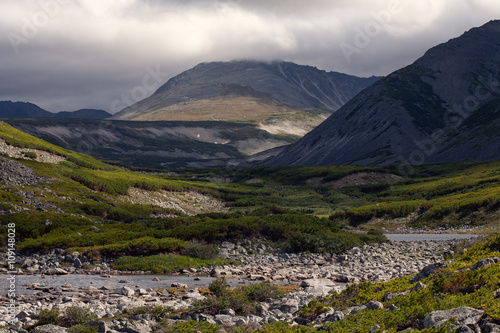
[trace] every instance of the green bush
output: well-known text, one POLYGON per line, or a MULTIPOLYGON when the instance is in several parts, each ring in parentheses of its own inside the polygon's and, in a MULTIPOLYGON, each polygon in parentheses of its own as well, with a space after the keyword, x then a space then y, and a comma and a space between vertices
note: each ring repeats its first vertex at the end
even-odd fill
POLYGON ((192 257, 202 259, 209 260, 213 260, 218 256, 220 252, 217 246, 213 244, 204 244, 196 241, 192 241, 187 243, 181 251, 181 254, 192 257))
POLYGON ((248 299, 252 301, 263 302, 267 301, 270 299, 277 299, 285 297, 285 293, 275 286, 268 282, 263 282, 261 283, 251 284, 247 286, 244 286, 240 288, 243 293, 247 295, 248 299))
POLYGON ((167 315, 171 312, 171 308, 158 305, 146 305, 140 307, 134 308, 127 311, 127 315, 128 314, 132 316, 144 314, 149 314, 151 315, 158 321, 167 317, 167 315))
POLYGON ((227 282, 225 278, 217 278, 209 284, 209 289, 216 297, 220 297, 226 295, 228 292, 229 284, 228 286, 227 282))
POLYGON ((68 328, 67 332, 70 333, 98 333, 98 329, 97 327, 89 326, 85 326, 81 324, 78 324, 68 328))
POLYGON ((276 299, 284 297, 285 295, 281 290, 267 282, 245 286, 232 290, 230 290, 226 280, 222 277, 211 282, 208 289, 214 294, 209 296, 204 300, 195 302, 193 306, 202 312, 214 315, 225 309, 231 308, 239 315, 246 315, 255 311, 257 302, 267 301, 270 299, 276 299))
POLYGON ((215 324, 211 324, 206 322, 199 322, 191 320, 184 322, 176 322, 173 324, 168 323, 170 322, 165 321, 151 328, 153 333, 196 333, 200 332, 209 333, 217 333, 219 330, 219 326, 215 324))
POLYGON ((46 324, 58 325, 59 321, 59 316, 60 314, 58 309, 56 308, 52 308, 54 309, 42 309, 36 317, 37 320, 38 318, 38 324, 36 325, 48 325, 46 324))
POLYGON ((82 325, 93 320, 98 320, 97 316, 93 313, 88 308, 72 307, 68 307, 64 315, 60 319, 60 324, 65 327, 72 327, 76 325, 82 325))
POLYGON ((25 157, 35 160, 37 159, 37 154, 33 152, 26 151, 22 151, 22 153, 25 157))
POLYGON ((327 234, 329 233, 321 234, 294 233, 287 239, 287 248, 294 252, 326 253, 341 253, 353 247, 363 245, 359 237, 359 236, 346 233, 340 234, 327 234))

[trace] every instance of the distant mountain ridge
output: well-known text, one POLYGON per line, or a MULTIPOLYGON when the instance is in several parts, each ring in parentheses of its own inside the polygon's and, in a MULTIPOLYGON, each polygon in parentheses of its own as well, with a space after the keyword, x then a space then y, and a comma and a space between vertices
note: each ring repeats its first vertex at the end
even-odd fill
POLYGON ((0 101, 0 118, 69 118, 92 119, 105 119, 111 117, 111 114, 103 110, 95 109, 83 109, 75 111, 63 111, 56 113, 49 112, 32 103, 22 102, 0 101))
POLYGON ((300 119, 306 110, 307 117, 314 118, 319 114, 330 114, 338 109, 352 97, 379 79, 378 77, 362 78, 334 72, 328 72, 309 66, 304 66, 289 62, 278 61, 269 63, 253 61, 234 61, 202 63, 170 79, 151 96, 115 114, 112 119, 127 120, 140 120, 197 121, 212 120, 257 122, 270 123, 278 119, 291 121, 300 119))
POLYGON ((394 164, 404 167, 426 163, 472 160, 482 161, 500 159, 500 21, 492 21, 481 27, 472 29, 461 36, 432 48, 412 64, 378 81, 355 97, 311 132, 276 156, 266 160, 265 165, 274 166, 297 165, 322 165, 343 164, 380 166, 394 164))

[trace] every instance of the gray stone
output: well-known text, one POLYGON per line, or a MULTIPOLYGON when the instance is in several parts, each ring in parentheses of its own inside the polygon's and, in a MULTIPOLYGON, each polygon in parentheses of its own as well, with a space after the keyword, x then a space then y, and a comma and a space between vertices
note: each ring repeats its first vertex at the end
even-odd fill
POLYGON ((348 308, 347 310, 349 314, 355 315, 361 311, 368 309, 363 305, 361 306, 356 306, 348 308))
POLYGON ((135 295, 135 291, 131 288, 125 286, 120 289, 120 292, 122 295, 130 297, 135 295))
POLYGON ((329 279, 307 279, 302 281, 301 286, 302 287, 307 288, 305 287, 324 286, 335 286, 335 282, 329 279))
POLYGON ((269 304, 265 303, 259 303, 256 307, 257 313, 261 315, 266 315, 268 313, 269 309, 269 304))
POLYGON ((210 276, 215 277, 219 277, 227 275, 225 271, 223 269, 216 267, 214 267, 210 273, 210 276))
POLYGON ((370 328, 369 333, 373 333, 379 330, 380 330, 381 327, 378 325, 374 325, 370 328))
POLYGON ((67 329, 66 328, 50 324, 46 325, 39 326, 30 331, 33 333, 63 333, 67 332, 67 329))
POLYGON ((82 264, 80 259, 78 257, 74 262, 74 267, 78 269, 82 267, 82 264))
POLYGON ((345 317, 343 312, 339 311, 335 311, 334 313, 329 316, 325 319, 325 322, 334 322, 342 320, 345 317))
POLYGON ((365 305, 368 310, 383 309, 384 307, 382 303, 378 301, 374 301, 372 300, 365 305))
POLYGON ((484 311, 475 309, 475 308, 463 306, 463 307, 456 308, 447 310, 440 310, 434 311, 428 314, 424 319, 424 324, 425 328, 435 328, 443 324, 448 321, 453 317, 455 320, 455 326, 468 325, 477 325, 480 320, 484 314, 484 311))
POLYGON ((460 325, 454 327, 455 333, 481 333, 479 326, 475 325, 460 325))
POLYGON ((334 288, 327 286, 314 286, 310 287, 306 287, 304 291, 308 294, 313 295, 311 296, 322 297, 328 295, 334 288))
POLYGON ((311 321, 305 318, 301 317, 297 317, 293 320, 300 325, 305 325, 303 326, 309 325, 309 324, 311 321))
POLYGON ((422 282, 418 282, 412 289, 412 291, 418 291, 418 290, 427 288, 427 285, 423 284, 422 282))
POLYGON ((107 329, 108 330, 106 322, 93 320, 93 321, 88 322, 83 326, 89 327, 93 327, 97 328, 98 332, 99 333, 106 333, 107 329))
POLYGON ((129 321, 118 331, 122 332, 131 333, 150 333, 151 331, 151 327, 150 323, 134 321, 129 321))
POLYGON ((492 257, 494 258, 485 258, 481 259, 474 264, 470 269, 470 270, 474 270, 473 271, 481 268, 485 268, 498 262, 500 258, 496 257, 492 257))
POLYGON ((431 275, 435 272, 440 268, 444 267, 446 265, 443 263, 436 263, 424 267, 419 273, 414 276, 413 276, 409 279, 410 283, 414 283, 419 281, 431 275))
POLYGON ((483 325, 482 333, 500 333, 500 325, 498 325, 491 323, 487 323, 483 325))
POLYGON ((393 311, 399 309, 399 307, 394 304, 391 304, 389 308, 387 308, 391 311, 393 311))
POLYGON ((287 313, 296 313, 299 309, 299 301, 295 299, 285 299, 279 308, 282 312, 287 313))
POLYGON ((229 308, 222 310, 220 314, 225 315, 234 316, 232 317, 236 316, 236 314, 234 310, 230 308, 229 308))
POLYGON ((226 315, 220 314, 222 315, 216 315, 214 320, 217 324, 227 326, 233 326, 235 322, 234 316, 226 315))

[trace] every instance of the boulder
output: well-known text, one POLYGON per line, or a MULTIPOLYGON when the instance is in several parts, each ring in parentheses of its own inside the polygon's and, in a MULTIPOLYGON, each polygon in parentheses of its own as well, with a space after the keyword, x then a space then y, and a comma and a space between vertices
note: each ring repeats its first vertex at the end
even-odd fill
POLYGON ((374 300, 370 301, 365 305, 368 310, 383 309, 384 307, 382 303, 378 301, 372 301, 374 300))
POLYGON ((484 267, 485 268, 496 263, 500 260, 498 257, 494 257, 492 258, 485 258, 481 259, 474 264, 470 269, 470 270, 474 270, 473 271, 484 267))
POLYGON ((227 275, 225 271, 223 269, 215 267, 215 269, 214 267, 210 273, 210 276, 215 277, 219 277, 227 275))
POLYGON ((230 327, 235 325, 235 317, 234 317, 230 315, 226 315, 220 314, 222 315, 216 315, 214 320, 217 324, 230 327))
POLYGON ((48 324, 46 325, 38 326, 31 331, 33 333, 63 333, 67 332, 67 329, 66 328, 50 324, 48 324))
POLYGON ((485 312, 471 307, 463 306, 457 308, 446 310, 440 310, 434 311, 428 314, 424 319, 424 324, 425 328, 435 328, 449 321, 452 317, 454 318, 455 328, 464 325, 477 325, 483 316, 485 312))
POLYGON ((106 323, 102 321, 92 320, 92 321, 85 323, 86 324, 84 326, 88 327, 92 327, 97 328, 98 333, 106 333, 108 330, 107 324, 106 323))
POLYGON ((440 268, 444 267, 446 265, 443 263, 436 263, 424 267, 420 272, 410 278, 410 283, 414 283, 419 281, 430 276, 440 268))
POLYGON ((308 294, 317 297, 322 297, 328 295, 334 288, 327 286, 313 286, 311 287, 306 287, 304 291, 308 294))
POLYGON ((498 325, 491 323, 485 323, 482 328, 482 332, 485 333, 500 333, 500 325, 498 325))
POLYGON ((222 310, 220 314, 224 315, 228 315, 233 317, 237 315, 236 314, 234 310, 230 308, 229 308, 222 310))
POLYGON ((131 288, 125 286, 120 289, 120 293, 125 296, 130 297, 134 296, 135 295, 135 291, 131 288))
POLYGON ((412 291, 418 291, 418 290, 427 288, 427 285, 423 284, 422 282, 418 282, 412 289, 412 291))
POLYGON ((301 287, 308 288, 306 287, 325 286, 335 286, 335 282, 329 279, 323 279, 307 279, 302 281, 301 286, 301 287))

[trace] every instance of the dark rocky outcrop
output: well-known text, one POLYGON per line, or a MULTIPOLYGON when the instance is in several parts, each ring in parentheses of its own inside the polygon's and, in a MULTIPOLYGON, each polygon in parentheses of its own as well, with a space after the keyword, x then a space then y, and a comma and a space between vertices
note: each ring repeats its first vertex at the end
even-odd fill
POLYGON ((350 164, 355 165, 381 165, 397 164, 403 172, 410 173, 413 165, 437 162, 451 162, 469 160, 486 161, 500 159, 500 21, 492 21, 481 27, 472 29, 461 36, 433 48, 412 64, 385 77, 360 93, 311 132, 276 156, 264 163, 269 166, 350 164))

